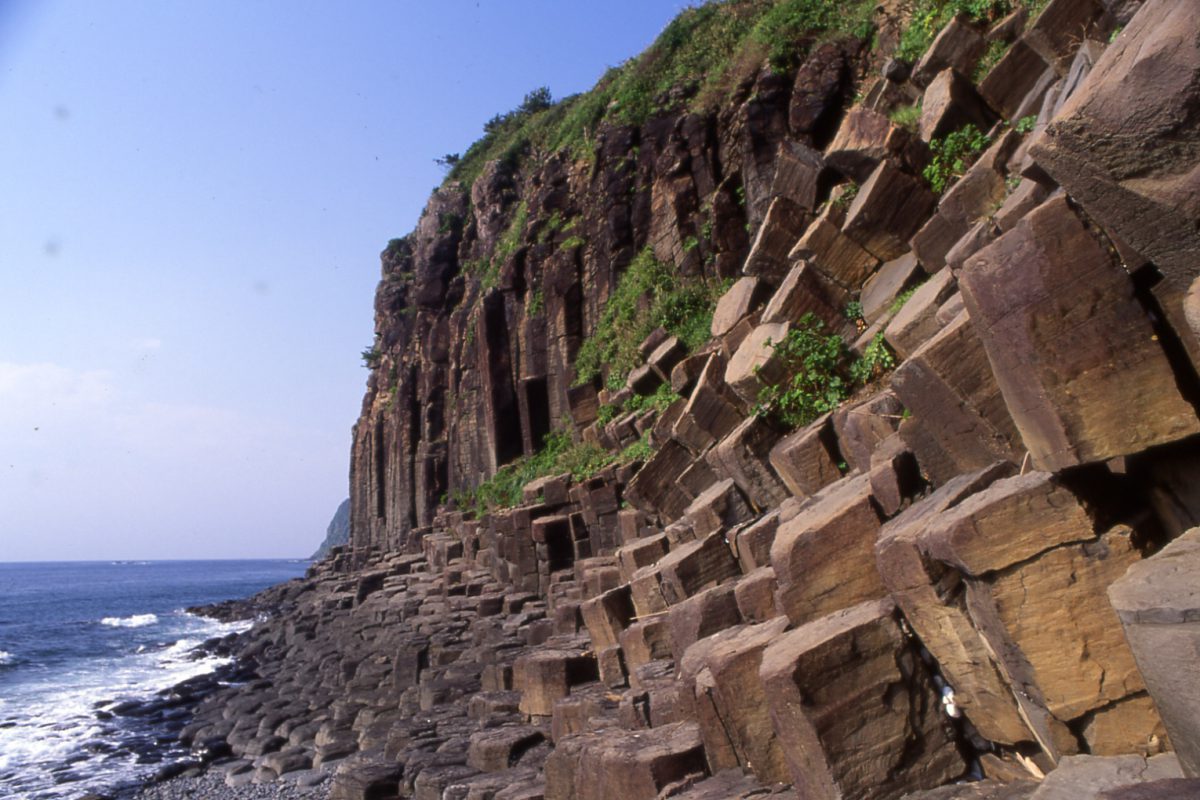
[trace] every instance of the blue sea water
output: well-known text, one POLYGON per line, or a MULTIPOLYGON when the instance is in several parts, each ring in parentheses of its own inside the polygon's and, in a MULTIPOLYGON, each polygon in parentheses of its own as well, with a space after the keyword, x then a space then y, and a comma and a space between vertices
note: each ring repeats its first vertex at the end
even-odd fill
POLYGON ((154 757, 146 755, 146 730, 137 730, 119 718, 101 719, 95 705, 103 701, 148 699, 157 691, 217 668, 224 661, 210 657, 197 660, 190 651, 207 639, 245 628, 249 623, 222 624, 185 613, 185 607, 248 596, 266 587, 302 575, 309 562, 300 560, 246 560, 238 561, 167 561, 38 563, 0 563, 0 797, 27 800, 74 797, 113 788, 154 773, 154 757))

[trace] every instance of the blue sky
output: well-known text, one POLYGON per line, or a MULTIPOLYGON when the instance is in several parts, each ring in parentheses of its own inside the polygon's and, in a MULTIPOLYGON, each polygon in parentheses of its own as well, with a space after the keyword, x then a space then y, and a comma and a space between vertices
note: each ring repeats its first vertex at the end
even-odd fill
POLYGON ((516 107, 529 89, 548 84, 556 98, 589 88, 605 70, 644 49, 685 1, 619 0, 602 3, 525 0, 318 3, 293 0, 0 1, 0 356, 0 560, 300 556, 314 549, 347 487, 350 434, 367 379, 358 354, 373 341, 372 299, 385 242, 410 230, 441 173, 433 158, 466 149, 492 115, 516 107))

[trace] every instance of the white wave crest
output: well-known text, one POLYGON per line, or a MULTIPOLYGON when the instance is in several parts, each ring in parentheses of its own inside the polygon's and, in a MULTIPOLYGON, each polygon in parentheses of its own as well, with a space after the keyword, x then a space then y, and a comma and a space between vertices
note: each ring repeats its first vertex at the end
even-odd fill
POLYGON ((4 650, 0 650, 0 665, 9 664, 14 660, 14 656, 10 653, 4 650))
POLYGON ((143 627, 156 624, 159 621, 157 615, 150 613, 121 618, 113 617, 106 617, 101 620, 102 625, 113 627, 125 627, 130 628, 143 627))

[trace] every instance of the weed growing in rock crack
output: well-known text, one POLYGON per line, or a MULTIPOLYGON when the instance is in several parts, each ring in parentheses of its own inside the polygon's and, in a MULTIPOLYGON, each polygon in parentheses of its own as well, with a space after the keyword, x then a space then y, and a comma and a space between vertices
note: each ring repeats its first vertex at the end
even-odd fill
POLYGON ((658 261, 648 248, 636 256, 621 276, 606 303, 594 333, 583 342, 576 358, 576 385, 584 384, 604 375, 609 388, 620 389, 628 375, 642 360, 637 347, 656 328, 660 326, 679 338, 690 351, 709 339, 712 313, 717 300, 726 287, 723 281, 680 277, 671 266, 658 261))
POLYGON ((806 313, 790 330, 784 339, 772 345, 775 357, 779 359, 790 378, 763 387, 754 411, 757 415, 774 417, 790 427, 800 427, 835 409, 857 389, 881 377, 895 366, 895 358, 880 333, 869 343, 861 357, 856 358, 839 335, 825 330, 825 324, 811 313, 806 313))
POLYGON ((918 103, 902 106, 893 110, 889 115, 890 120, 895 124, 911 131, 916 131, 919 127, 922 111, 921 105, 918 103))
POLYGON ((962 176, 975 160, 990 145, 990 138, 971 123, 962 128, 943 137, 934 138, 929 144, 932 155, 931 163, 924 169, 923 175, 934 192, 939 195, 945 192, 956 179, 962 176))
POLYGON ((1036 126, 1038 118, 1036 114, 1023 117, 1015 124, 1014 129, 1016 132, 1023 135, 1032 132, 1036 126))
POLYGON ((889 307, 888 312, 893 315, 899 312, 908 301, 916 292, 922 284, 918 283, 896 296, 889 307))

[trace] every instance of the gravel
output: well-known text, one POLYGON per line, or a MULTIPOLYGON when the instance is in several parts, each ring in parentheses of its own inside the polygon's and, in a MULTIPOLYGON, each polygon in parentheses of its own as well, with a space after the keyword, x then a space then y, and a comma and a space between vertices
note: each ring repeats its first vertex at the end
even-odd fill
POLYGON ((215 769, 197 776, 183 776, 147 786, 129 796, 129 800, 327 800, 329 792, 328 773, 316 776, 311 773, 285 775, 281 779, 266 783, 249 783, 235 788, 227 785, 225 775, 215 769), (322 779, 315 786, 302 786, 295 781, 299 778, 322 779))

